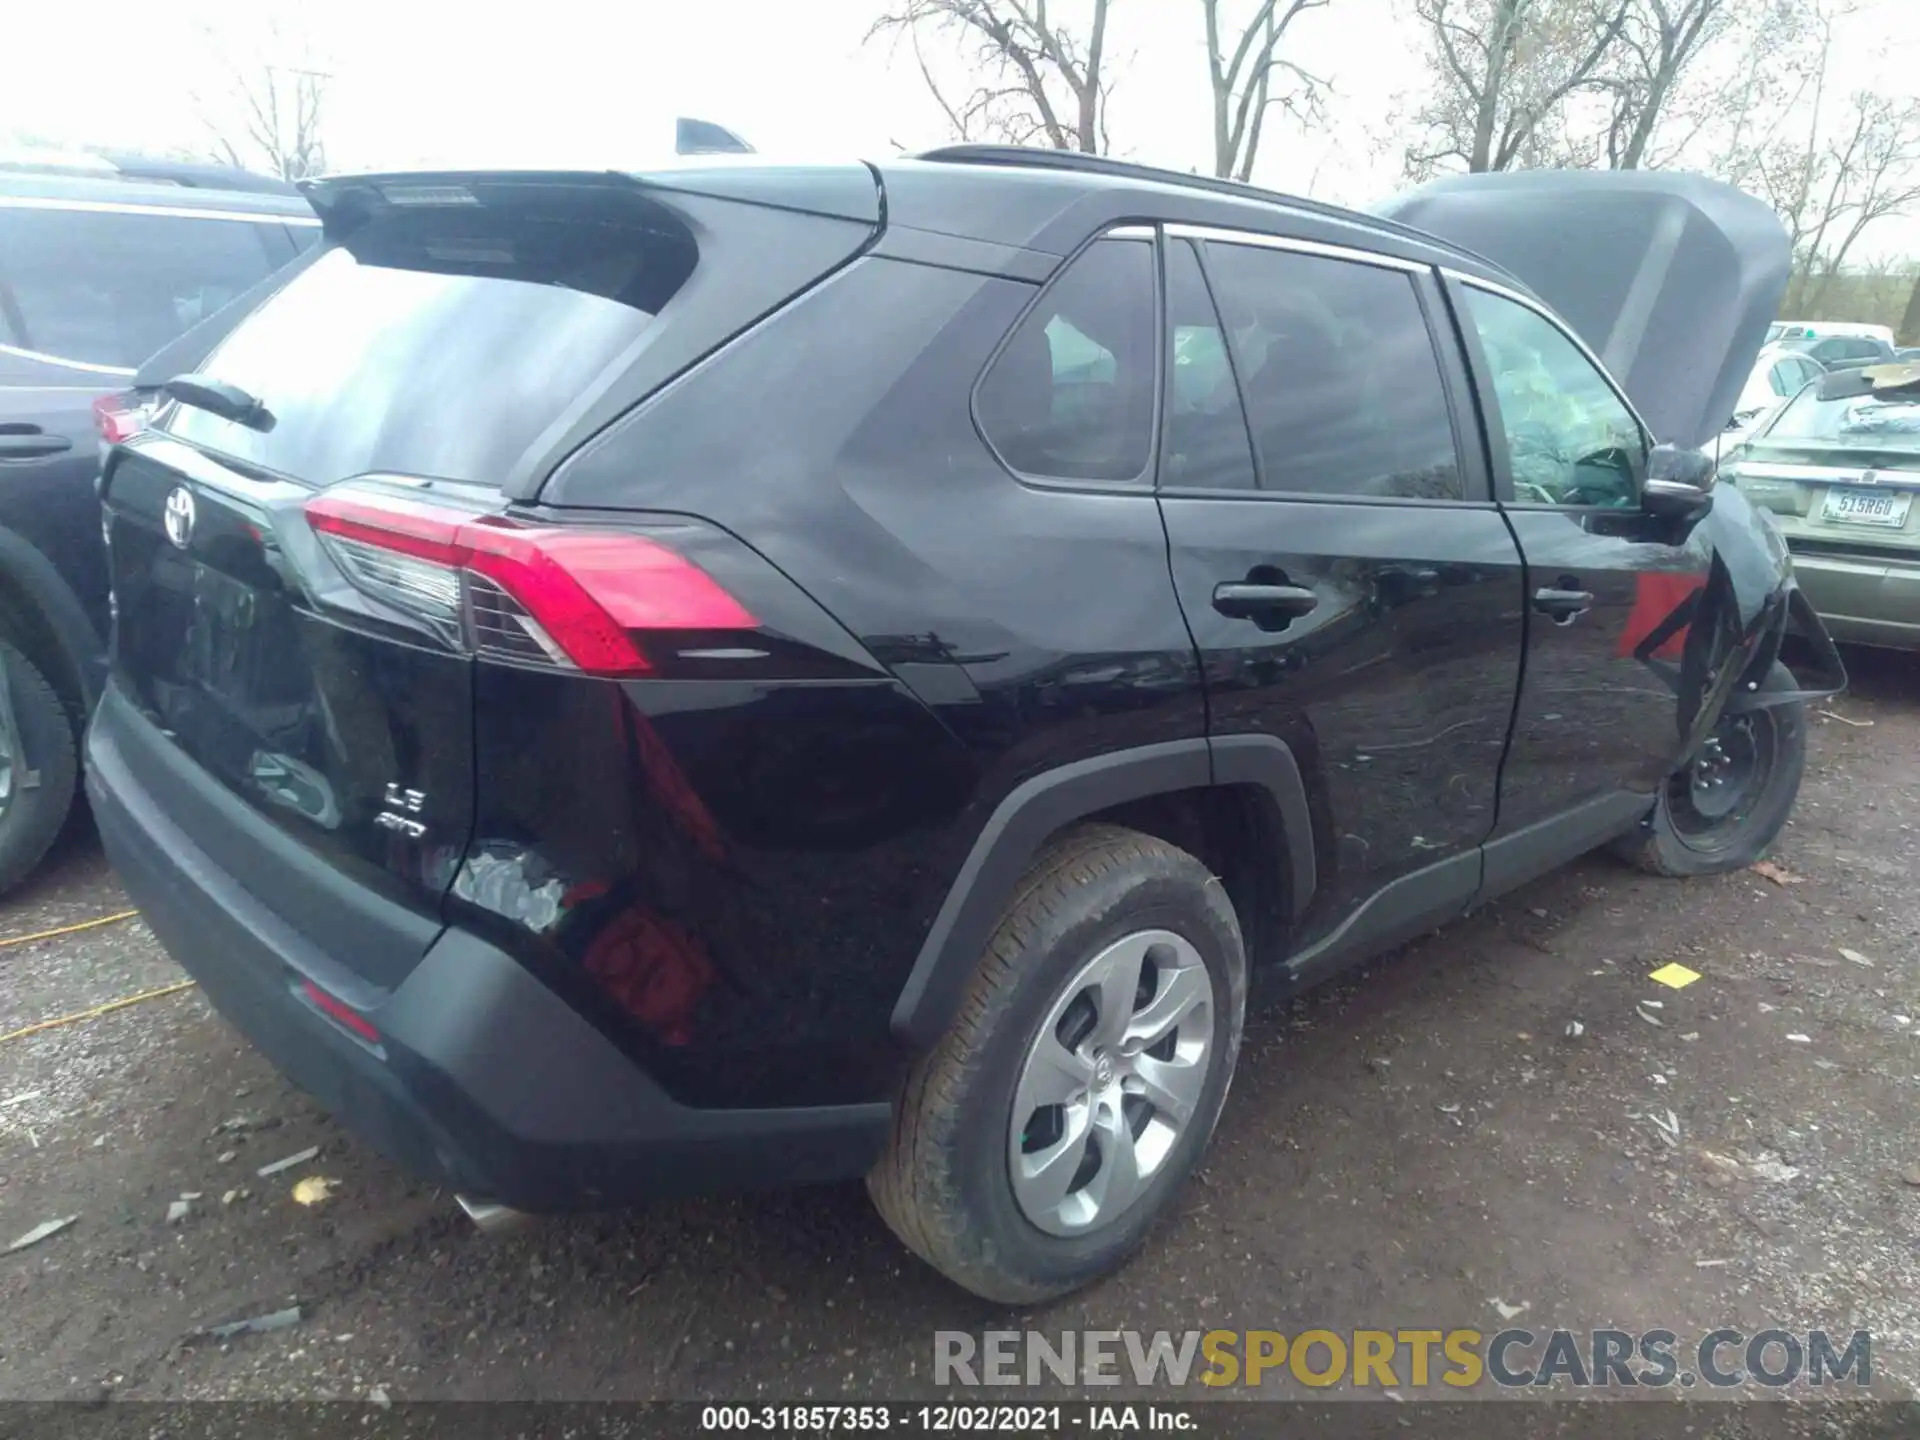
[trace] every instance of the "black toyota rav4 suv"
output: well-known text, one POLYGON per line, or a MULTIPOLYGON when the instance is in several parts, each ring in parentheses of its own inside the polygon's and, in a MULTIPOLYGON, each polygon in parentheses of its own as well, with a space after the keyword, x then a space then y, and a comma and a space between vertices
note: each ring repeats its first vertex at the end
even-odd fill
POLYGON ((965 1287, 1010 1302, 1055 1295, 1111 1270, 1141 1241, 1207 1143, 1233 1073, 1251 983, 1297 988, 1609 841, 1666 875, 1747 865, 1785 823, 1803 770, 1805 701, 1844 679, 1767 519, 1702 471, 1785 283, 1787 242, 1765 207, 1710 183, 1650 175, 1482 177, 1414 192, 1391 219, 1087 158, 962 148, 868 167, 722 166, 648 174, 442 173, 333 179, 309 186, 324 244, 168 393, 147 431, 111 451, 103 482, 117 613, 110 680, 89 737, 89 788, 109 852, 158 936, 264 1052, 374 1145, 474 1201, 536 1212, 615 1205, 668 1191, 859 1178, 905 1243, 965 1287), (1776 660, 1791 629, 1811 641, 1799 680, 1776 660))

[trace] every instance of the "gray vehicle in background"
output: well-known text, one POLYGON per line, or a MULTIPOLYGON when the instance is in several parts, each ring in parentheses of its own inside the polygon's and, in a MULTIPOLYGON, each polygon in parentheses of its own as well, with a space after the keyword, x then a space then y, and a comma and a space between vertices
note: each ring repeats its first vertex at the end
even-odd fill
POLYGON ((1776 343, 1786 348, 1799 350, 1829 370, 1852 368, 1895 361, 1898 355, 1890 342, 1876 335, 1856 334, 1817 336, 1787 336, 1776 343))
POLYGON ((1784 535, 1799 583, 1836 640, 1899 648, 1920 648, 1920 414, 1920 363, 1838 370, 1800 392, 1723 461, 1722 472, 1758 507, 1771 512, 1784 535))
POLYGON ((109 610, 107 577, 95 490, 102 440, 124 439, 138 424, 139 400, 127 393, 143 360, 272 277, 318 236, 318 222, 300 193, 284 181, 218 166, 117 157, 0 153, 0 893, 28 875, 59 833, 77 790, 77 738, 101 684, 109 610))

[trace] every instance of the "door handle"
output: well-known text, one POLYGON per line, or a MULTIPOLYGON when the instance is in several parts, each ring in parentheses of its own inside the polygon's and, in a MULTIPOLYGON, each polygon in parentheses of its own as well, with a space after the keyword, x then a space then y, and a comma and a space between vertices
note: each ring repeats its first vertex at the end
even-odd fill
POLYGON ((1243 582, 1222 582, 1213 589, 1212 604, 1217 612, 1230 618, 1255 620, 1260 622, 1287 621, 1307 615, 1317 607, 1318 597, 1313 590, 1296 585, 1243 582))
POLYGON ((1594 597, 1591 592, 1573 589, 1543 588, 1536 591, 1533 598, 1533 605, 1536 610, 1551 617, 1557 625, 1569 625, 1592 608, 1594 597))
POLYGON ((67 437, 53 434, 35 433, 23 434, 0 434, 0 461, 19 461, 47 456, 70 450, 73 442, 67 437))

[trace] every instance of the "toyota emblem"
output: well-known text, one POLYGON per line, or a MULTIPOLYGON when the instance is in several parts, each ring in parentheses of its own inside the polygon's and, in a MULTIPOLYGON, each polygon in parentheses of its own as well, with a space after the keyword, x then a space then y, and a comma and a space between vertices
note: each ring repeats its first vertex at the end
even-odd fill
POLYGON ((187 549, 190 543, 196 517, 196 508, 193 494, 183 486, 177 486, 169 494, 164 505, 164 526, 167 537, 178 549, 187 549))

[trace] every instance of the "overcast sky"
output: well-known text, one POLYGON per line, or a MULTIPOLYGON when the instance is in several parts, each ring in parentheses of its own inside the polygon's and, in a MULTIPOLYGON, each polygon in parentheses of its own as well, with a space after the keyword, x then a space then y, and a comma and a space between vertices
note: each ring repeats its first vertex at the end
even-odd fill
MULTIPOLYGON (((266 50, 261 17, 282 14, 284 35, 310 35, 318 65, 331 75, 325 130, 331 167, 345 169, 468 164, 639 165, 660 149, 674 113, 693 113, 729 125, 766 152, 821 157, 876 156, 949 138, 906 46, 862 39, 884 0, 558 0, 513 7, 511 22, 489 20, 487 8, 378 0, 335 0, 296 7, 277 0, 172 0, 165 5, 108 0, 63 5, 14 0, 5 26, 12 63, 0 85, 0 136, 26 134, 74 143, 160 149, 206 145, 205 113, 222 113, 223 49, 238 57, 266 50), (74 64, 19 65, 18 56, 73 57, 74 64)), ((1401 159, 1392 121, 1417 103, 1425 72, 1403 0, 1335 0, 1298 21, 1293 57, 1336 87, 1326 131, 1306 138, 1284 125, 1270 130, 1255 178, 1264 184, 1355 204, 1394 189, 1401 159)), ((1181 169, 1210 166, 1210 127, 1198 0, 1113 0, 1112 59, 1117 86, 1110 112, 1116 153, 1181 169)), ((1842 86, 1920 94, 1920 0, 1858 0, 1860 10, 1838 27, 1834 71, 1842 86)), ((1872 249, 1920 253, 1920 218, 1889 224, 1872 249)))

